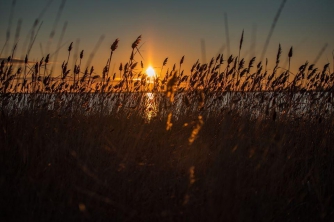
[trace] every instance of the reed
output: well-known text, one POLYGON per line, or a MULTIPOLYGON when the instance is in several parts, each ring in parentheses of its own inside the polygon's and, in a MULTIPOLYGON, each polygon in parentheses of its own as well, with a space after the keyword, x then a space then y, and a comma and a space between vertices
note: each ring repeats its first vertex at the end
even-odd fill
POLYGON ((78 42, 68 44, 68 55, 63 62, 59 72, 49 68, 57 55, 48 54, 37 62, 31 63, 27 54, 23 63, 15 63, 13 59, 16 48, 0 64, 0 190, 1 218, 7 220, 92 220, 96 221, 113 220, 146 221, 280 221, 293 220, 332 221, 334 212, 333 153, 334 120, 333 105, 334 75, 329 63, 318 69, 316 64, 303 63, 295 72, 289 68, 294 49, 288 52, 289 70, 280 69, 280 61, 284 54, 279 44, 274 70, 269 73, 267 58, 265 63, 255 57, 248 61, 240 57, 244 36, 242 32, 238 56, 218 54, 207 63, 195 62, 190 70, 182 70, 185 57, 169 69, 167 57, 162 63, 160 75, 154 79, 154 87, 150 87, 152 82, 143 71, 144 63, 139 63, 141 35, 134 40, 128 62, 120 63, 119 70, 120 81, 114 81, 116 74, 110 75, 110 64, 121 41, 117 38, 110 47, 110 54, 102 72, 97 73, 91 63, 102 41, 102 36, 88 59, 86 66, 81 65, 85 55, 83 49, 71 72, 69 63, 70 53, 78 42))

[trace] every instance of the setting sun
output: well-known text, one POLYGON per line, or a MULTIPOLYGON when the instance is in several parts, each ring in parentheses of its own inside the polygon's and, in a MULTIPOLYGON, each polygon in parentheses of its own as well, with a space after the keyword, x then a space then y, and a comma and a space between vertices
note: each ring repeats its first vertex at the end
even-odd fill
POLYGON ((148 76, 149 77, 155 77, 156 75, 155 70, 150 66, 149 66, 146 71, 146 73, 148 76))

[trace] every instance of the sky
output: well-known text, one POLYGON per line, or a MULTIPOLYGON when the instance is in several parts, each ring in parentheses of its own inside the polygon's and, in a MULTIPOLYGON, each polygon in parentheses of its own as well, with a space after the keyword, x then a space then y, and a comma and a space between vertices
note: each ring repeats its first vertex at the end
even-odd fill
MULTIPOLYGON (((119 46, 113 56, 111 63, 111 71, 117 71, 120 62, 125 63, 129 61, 132 43, 138 36, 142 35, 141 46, 140 50, 142 57, 137 54, 135 59, 143 62, 145 67, 151 65, 159 71, 164 59, 168 58, 167 67, 172 67, 174 63, 178 64, 182 56, 185 56, 184 69, 187 74, 193 64, 198 60, 202 63, 208 62, 219 53, 223 53, 226 60, 230 53, 237 57, 241 34, 244 29, 244 39, 241 54, 248 62, 252 56, 257 56, 256 63, 260 60, 266 40, 278 10, 282 4, 282 0, 175 0, 113 0, 31 0, 16 0, 13 8, 13 0, 0 0, 0 50, 4 45, 9 32, 9 40, 2 53, 1 58, 7 57, 11 53, 14 43, 18 41, 15 58, 23 58, 28 50, 25 42, 29 42, 34 21, 39 18, 39 22, 34 30, 36 35, 39 26, 38 33, 29 54, 29 60, 38 61, 49 52, 51 56, 51 62, 55 60, 55 53, 59 48, 59 53, 56 64, 61 64, 67 57, 67 48, 73 41, 73 50, 70 60, 70 64, 74 64, 76 52, 84 51, 84 59, 83 64, 87 65, 87 60, 99 41, 103 38, 91 62, 98 74, 109 59, 110 46, 117 37, 120 41, 119 46), (60 44, 60 38, 65 22, 67 26, 60 44), (19 35, 16 35, 20 18, 22 22, 19 35), (64 3, 63 10, 59 14, 59 7, 64 3), (52 30, 56 31, 54 36, 50 38, 52 30)), ((269 66, 274 65, 279 43, 282 47, 281 67, 287 67, 287 57, 290 47, 293 46, 292 67, 297 68, 307 61, 314 63, 320 68, 327 63, 333 63, 334 37, 334 0, 287 0, 274 29, 264 57, 269 59, 269 66)))

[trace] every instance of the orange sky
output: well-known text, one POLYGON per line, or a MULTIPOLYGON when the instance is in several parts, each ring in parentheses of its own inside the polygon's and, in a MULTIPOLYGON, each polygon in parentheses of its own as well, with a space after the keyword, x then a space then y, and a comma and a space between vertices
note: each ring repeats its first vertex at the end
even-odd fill
MULTIPOLYGON (((111 64, 111 71, 118 70, 120 62, 124 64, 129 60, 132 42, 142 34, 142 46, 140 50, 143 56, 136 55, 135 60, 142 60, 145 66, 161 67, 163 60, 168 57, 167 67, 171 68, 174 63, 178 64, 182 56, 185 56, 184 70, 188 73, 192 65, 198 59, 203 62, 200 39, 204 39, 207 63, 222 50, 226 59, 228 55, 225 20, 225 12, 228 19, 230 46, 230 53, 237 56, 241 33, 244 29, 244 41, 241 56, 246 58, 246 64, 253 53, 257 57, 256 64, 264 48, 265 42, 281 1, 241 0, 231 0, 221 1, 217 0, 205 1, 194 0, 193 2, 176 0, 166 1, 153 0, 131 1, 130 0, 117 2, 104 0, 73 0, 69 1, 61 0, 36 0, 32 2, 16 0, 12 11, 13 0, 0 2, 0 20, 5 22, 0 22, 0 45, 6 43, 6 33, 10 30, 10 37, 1 57, 6 57, 14 44, 18 21, 22 18, 22 26, 19 37, 17 55, 18 59, 24 55, 24 45, 25 39, 30 39, 29 31, 37 17, 43 22, 28 59, 38 62, 46 53, 49 44, 49 53, 55 53, 65 22, 69 22, 62 41, 64 47, 60 49, 57 63, 60 65, 67 56, 67 49, 70 42, 74 42, 73 50, 70 62, 73 66, 73 56, 75 51, 85 50, 83 65, 85 64, 101 35, 105 37, 95 55, 92 63, 96 68, 96 73, 100 73, 109 56, 110 46, 116 38, 120 38, 119 47, 115 52, 111 64), (54 37, 50 38, 52 30, 56 31, 54 37), (58 9, 63 2, 63 11, 58 9), (46 7, 49 1, 50 5, 46 7)), ((316 64, 321 69, 326 62, 333 62, 332 53, 334 46, 334 15, 332 11, 334 4, 333 0, 321 0, 317 1, 305 0, 302 5, 299 0, 288 0, 284 7, 275 28, 265 56, 269 59, 269 66, 274 65, 279 42, 283 50, 281 62, 281 66, 287 66, 287 56, 290 46, 294 46, 294 55, 292 59, 292 66, 295 70, 307 60, 311 63, 315 61, 322 48, 328 45, 316 64)), ((35 29, 36 34, 38 26, 40 22, 35 29)))

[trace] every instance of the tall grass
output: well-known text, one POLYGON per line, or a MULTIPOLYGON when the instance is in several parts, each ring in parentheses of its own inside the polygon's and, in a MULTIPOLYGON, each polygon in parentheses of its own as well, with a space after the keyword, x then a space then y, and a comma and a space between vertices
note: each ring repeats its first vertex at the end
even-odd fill
MULTIPOLYGON (((106 220, 153 221, 243 221, 329 220, 334 218, 333 141, 333 91, 334 75, 327 64, 320 70, 307 62, 300 67, 295 74, 279 67, 282 52, 280 46, 277 54, 276 65, 271 73, 255 57, 248 61, 239 57, 218 55, 205 64, 195 63, 189 71, 181 70, 185 57, 181 58, 178 71, 175 65, 159 78, 150 79, 143 70, 143 64, 134 59, 140 55, 139 45, 141 40, 141 35, 133 42, 129 61, 119 66, 120 81, 115 81, 117 73, 110 73, 110 61, 117 55, 118 39, 110 46, 110 55, 101 74, 95 73, 93 66, 82 66, 83 50, 72 68, 69 64, 69 57, 73 48, 73 42, 68 46, 68 58, 63 62, 59 73, 52 73, 49 55, 34 64, 30 63, 27 55, 23 64, 16 65, 12 56, 2 60, 0 68, 0 124, 0 160, 1 218, 8 220, 83 220, 102 221, 106 220), (148 109, 154 109, 155 114, 147 118, 148 109), (153 94, 152 99, 146 99, 148 91, 153 94)), ((289 63, 293 55, 292 48, 288 55, 289 63)), ((243 48, 241 35, 239 51, 243 48)), ((168 66, 166 57, 162 67, 168 66)))

